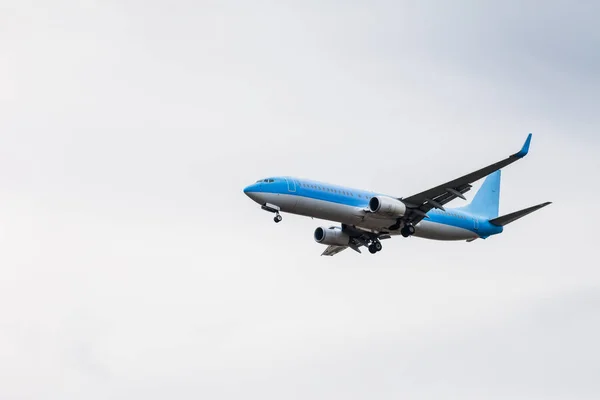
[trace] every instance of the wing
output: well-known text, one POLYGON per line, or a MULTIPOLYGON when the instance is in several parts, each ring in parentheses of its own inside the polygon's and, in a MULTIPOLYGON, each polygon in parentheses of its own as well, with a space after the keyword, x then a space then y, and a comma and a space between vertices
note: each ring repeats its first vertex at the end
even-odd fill
POLYGON ((348 248, 350 246, 343 246, 333 245, 329 245, 321 255, 324 256, 331 256, 335 255, 344 250, 348 248))
POLYGON ((458 197, 465 199, 463 194, 470 190, 472 183, 526 156, 529 150, 532 134, 530 133, 520 151, 511 155, 505 159, 451 181, 414 195, 401 199, 406 205, 408 210, 405 219, 415 224, 425 218, 427 212, 434 208, 444 210, 443 205, 458 197))
POLYGON ((352 226, 342 224, 342 228, 350 237, 350 241, 349 245, 329 245, 321 255, 324 256, 333 256, 346 249, 349 248, 361 254, 359 247, 363 246, 367 247, 370 240, 378 239, 381 240, 389 239, 392 237, 388 234, 385 234, 362 231, 352 226))

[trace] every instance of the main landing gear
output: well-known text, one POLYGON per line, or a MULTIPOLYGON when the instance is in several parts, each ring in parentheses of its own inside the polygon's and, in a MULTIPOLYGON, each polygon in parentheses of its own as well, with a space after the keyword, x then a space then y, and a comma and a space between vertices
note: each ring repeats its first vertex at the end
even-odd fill
POLYGON ((400 232, 402 236, 406 238, 407 237, 412 236, 415 232, 415 228, 412 224, 408 224, 403 227, 400 232))
POLYGON ((392 230, 396 230, 400 229, 400 232, 402 236, 406 238, 407 237, 412 236, 415 232, 415 228, 413 224, 409 222, 408 221, 404 222, 404 225, 401 230, 400 228, 402 225, 403 220, 400 217, 394 224, 388 227, 388 229, 392 230))
POLYGON ((378 240, 374 240, 368 247, 368 249, 371 254, 374 254, 382 250, 382 245, 380 241, 378 240))
POLYGON ((274 218, 274 222, 277 223, 281 222, 282 221, 282 217, 278 212, 274 218))

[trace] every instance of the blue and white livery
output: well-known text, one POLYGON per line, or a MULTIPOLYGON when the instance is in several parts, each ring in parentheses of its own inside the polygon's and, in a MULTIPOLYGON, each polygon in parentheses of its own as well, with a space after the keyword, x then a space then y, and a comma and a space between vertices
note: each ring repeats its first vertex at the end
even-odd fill
POLYGON ((273 177, 262 179, 244 189, 245 194, 260 205, 262 209, 274 213, 275 223, 282 220, 280 213, 284 212, 338 222, 341 226, 318 227, 314 232, 314 240, 329 247, 321 254, 332 256, 347 248, 360 252, 360 247, 365 245, 372 254, 382 250, 381 240, 397 235, 405 237, 413 236, 436 240, 458 240, 471 241, 501 233, 504 226, 551 203, 547 202, 499 217, 499 202, 501 169, 527 155, 533 135, 529 134, 521 150, 505 159, 459 178, 414 195, 406 197, 397 197, 305 179, 290 177, 273 177), (485 181, 470 204, 458 208, 446 209, 445 204, 457 198, 465 199, 464 194, 472 188, 471 184, 485 177, 485 181))

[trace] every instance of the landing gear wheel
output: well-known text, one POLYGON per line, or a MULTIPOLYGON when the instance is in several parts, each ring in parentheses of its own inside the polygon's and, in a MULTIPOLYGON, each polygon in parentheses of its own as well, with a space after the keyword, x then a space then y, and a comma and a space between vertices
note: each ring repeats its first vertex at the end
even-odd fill
POLYGON ((282 219, 281 215, 277 214, 274 218, 274 222, 277 223, 281 222, 282 220, 282 219))
POLYGON ((405 225, 401 230, 400 232, 403 237, 408 237, 414 234, 415 232, 415 227, 412 225, 405 225))
POLYGON ((382 245, 379 241, 375 241, 373 245, 376 251, 381 251, 382 249, 382 245))
POLYGON ((372 244, 368 246, 368 249, 371 254, 375 254, 377 251, 377 250, 373 244, 372 244))

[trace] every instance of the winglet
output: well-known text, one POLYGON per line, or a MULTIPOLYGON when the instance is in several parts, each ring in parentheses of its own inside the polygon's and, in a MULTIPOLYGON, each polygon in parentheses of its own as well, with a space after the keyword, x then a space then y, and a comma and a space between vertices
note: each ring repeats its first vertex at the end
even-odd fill
POLYGON ((528 153, 531 141, 532 135, 530 132, 521 150, 513 155, 514 157, 521 158, 525 157, 528 153))

